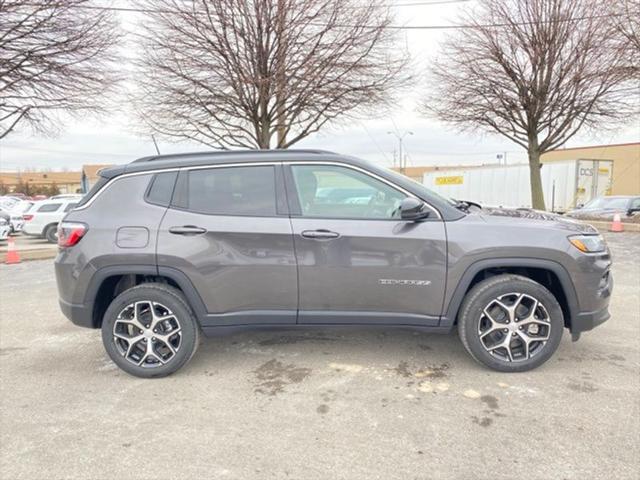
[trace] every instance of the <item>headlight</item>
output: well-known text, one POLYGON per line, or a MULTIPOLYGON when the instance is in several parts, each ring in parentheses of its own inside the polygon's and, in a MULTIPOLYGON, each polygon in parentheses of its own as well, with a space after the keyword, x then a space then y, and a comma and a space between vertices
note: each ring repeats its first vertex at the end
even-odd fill
POLYGON ((600 235, 577 235, 568 237, 569 240, 576 248, 585 253, 593 253, 605 251, 606 245, 604 238, 600 235))

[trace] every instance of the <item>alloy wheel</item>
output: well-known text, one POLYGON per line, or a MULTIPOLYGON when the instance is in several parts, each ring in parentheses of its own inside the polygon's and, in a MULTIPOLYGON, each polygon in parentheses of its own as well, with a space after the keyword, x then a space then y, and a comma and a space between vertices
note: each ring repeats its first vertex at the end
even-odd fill
POLYGON ((113 327, 113 339, 119 353, 128 361, 135 365, 146 368, 155 368, 166 364, 173 359, 181 346, 182 336, 182 331, 180 323, 176 315, 168 308, 159 302, 145 301, 139 301, 128 305, 118 314, 113 327))
POLYGON ((533 296, 521 293, 508 293, 491 300, 484 309, 478 324, 478 333, 481 344, 490 355, 507 362, 519 362, 527 360, 538 354, 544 347, 550 336, 551 326, 549 314, 543 304, 533 296))

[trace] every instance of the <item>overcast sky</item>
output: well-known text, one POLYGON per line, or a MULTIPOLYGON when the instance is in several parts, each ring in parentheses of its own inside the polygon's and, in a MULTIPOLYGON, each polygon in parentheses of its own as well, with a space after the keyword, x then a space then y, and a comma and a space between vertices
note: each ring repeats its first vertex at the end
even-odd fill
MULTIPOLYGON (((407 136, 404 143, 409 165, 433 165, 474 164, 495 162, 497 154, 506 152, 509 163, 526 161, 526 154, 522 148, 496 135, 474 135, 462 134, 432 119, 424 119, 416 109, 418 99, 429 86, 420 82, 428 68, 430 58, 435 55, 443 38, 448 33, 444 30, 411 30, 401 32, 401 47, 406 44, 413 58, 413 68, 417 75, 416 85, 404 93, 402 100, 392 112, 381 114, 379 118, 352 120, 330 126, 298 143, 294 148, 320 148, 358 156, 390 167, 398 143, 396 138, 386 132, 393 131, 401 133, 411 131, 414 135, 407 136)), ((27 130, 19 131, 8 136, 0 142, 0 166, 1 170, 36 169, 79 169, 83 164, 126 163, 138 157, 153 154, 155 150, 150 138, 143 138, 131 133, 133 119, 121 111, 96 119, 82 119, 64 122, 57 136, 48 138, 32 134, 27 130)), ((474 0, 406 7, 406 3, 425 3, 420 0, 388 0, 396 5, 396 23, 404 25, 454 25, 459 9, 473 8, 474 0)), ((635 142, 640 140, 640 120, 613 130, 585 133, 571 139, 566 146, 635 142)), ((161 153, 208 150, 206 146, 193 142, 172 143, 159 140, 161 153)), ((133 28, 143 14, 119 13, 125 29, 133 28)), ((120 0, 118 6, 133 6, 135 2, 120 0)))

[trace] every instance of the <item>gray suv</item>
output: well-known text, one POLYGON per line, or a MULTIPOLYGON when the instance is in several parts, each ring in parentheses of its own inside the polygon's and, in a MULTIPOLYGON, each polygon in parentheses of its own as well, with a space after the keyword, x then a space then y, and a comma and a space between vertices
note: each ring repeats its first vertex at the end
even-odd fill
POLYGON ((173 373, 189 361, 198 346, 200 334, 213 335, 251 328, 375 325, 406 327, 445 334, 456 327, 465 348, 475 360, 493 369, 508 372, 530 370, 545 362, 556 350, 566 327, 575 338, 609 318, 608 307, 612 286, 610 253, 601 236, 589 225, 530 210, 489 210, 470 203, 444 199, 401 175, 360 160, 330 152, 310 150, 275 150, 154 156, 100 171, 100 180, 58 227, 60 251, 55 263, 61 310, 75 325, 102 329, 103 344, 112 360, 127 373, 142 377, 159 377, 173 373))

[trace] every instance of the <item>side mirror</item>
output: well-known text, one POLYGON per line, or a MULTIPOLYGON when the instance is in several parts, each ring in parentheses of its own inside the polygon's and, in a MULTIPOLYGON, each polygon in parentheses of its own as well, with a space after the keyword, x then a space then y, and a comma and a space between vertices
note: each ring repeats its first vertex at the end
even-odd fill
POLYGON ((401 220, 414 221, 418 221, 424 219, 428 217, 430 213, 424 202, 416 198, 408 197, 401 201, 400 208, 401 220))
POLYGON ((631 208, 627 210, 627 216, 631 216, 635 213, 640 212, 640 208, 631 208))
POLYGON ((576 205, 576 209, 580 209, 583 208, 584 204, 581 203, 576 205))

